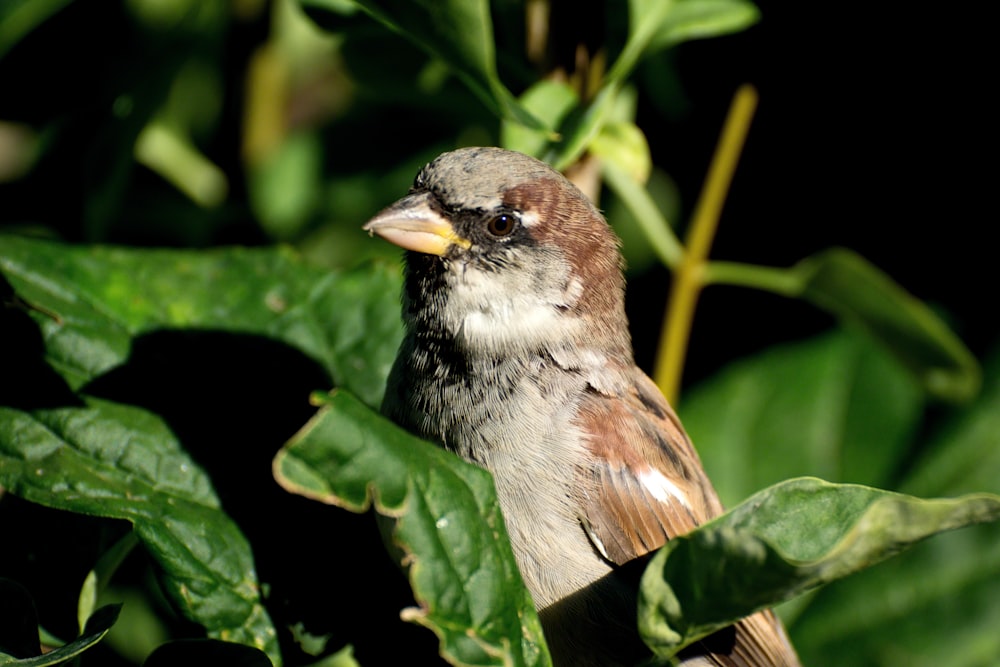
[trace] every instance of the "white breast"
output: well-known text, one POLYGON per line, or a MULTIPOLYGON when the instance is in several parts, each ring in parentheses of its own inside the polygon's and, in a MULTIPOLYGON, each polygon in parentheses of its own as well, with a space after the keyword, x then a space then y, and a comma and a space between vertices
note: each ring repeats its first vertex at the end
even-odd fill
POLYGON ((570 309, 580 297, 582 289, 578 280, 545 280, 545 284, 564 284, 567 288, 560 290, 543 290, 530 271, 506 271, 501 274, 468 265, 455 268, 450 277, 452 283, 445 309, 445 320, 460 343, 468 349, 495 354, 510 354, 522 350, 535 350, 549 347, 548 342, 571 339, 581 325, 570 309))

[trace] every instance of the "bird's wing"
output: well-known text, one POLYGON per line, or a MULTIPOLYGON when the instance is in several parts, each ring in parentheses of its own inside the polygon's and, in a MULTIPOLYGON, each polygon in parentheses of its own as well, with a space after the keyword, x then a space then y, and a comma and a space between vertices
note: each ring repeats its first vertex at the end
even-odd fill
POLYGON ((589 476, 579 487, 588 496, 582 499, 588 531, 606 559, 619 565, 656 549, 671 537, 684 534, 722 512, 722 507, 712 486, 702 470, 700 460, 674 412, 652 381, 636 369, 627 396, 611 396, 595 391, 588 393, 579 409, 577 422, 587 435, 593 465, 583 473, 589 476))
MULTIPOLYGON (((702 469, 701 462, 672 408, 652 381, 637 369, 625 400, 595 391, 588 394, 578 413, 579 426, 588 434, 593 464, 583 474, 589 476, 579 487, 587 497, 581 499, 585 511, 581 521, 595 546, 610 563, 621 566, 656 549, 672 537, 684 534, 724 511, 721 502, 702 469)), ((757 667, 789 667, 800 664, 773 612, 765 611, 749 617, 685 650, 682 664, 757 667)))

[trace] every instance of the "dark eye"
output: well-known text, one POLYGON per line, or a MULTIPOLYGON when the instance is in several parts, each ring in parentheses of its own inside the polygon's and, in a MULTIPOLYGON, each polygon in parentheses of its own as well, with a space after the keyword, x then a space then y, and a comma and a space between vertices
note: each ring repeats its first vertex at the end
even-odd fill
POLYGON ((495 216, 490 219, 487 225, 488 230, 493 236, 502 237, 508 235, 514 230, 516 221, 515 217, 509 214, 501 214, 495 216))

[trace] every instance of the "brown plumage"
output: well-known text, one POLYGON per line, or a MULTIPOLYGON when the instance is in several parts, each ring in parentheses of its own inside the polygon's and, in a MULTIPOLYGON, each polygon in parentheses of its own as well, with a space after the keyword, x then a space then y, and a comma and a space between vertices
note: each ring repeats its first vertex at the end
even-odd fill
MULTIPOLYGON (((635 630, 635 567, 647 553, 722 512, 722 507, 678 418, 651 380, 635 365, 624 307, 624 284, 617 238, 592 204, 567 179, 536 159, 496 148, 471 148, 445 153, 419 172, 410 194, 375 217, 365 228, 407 249, 403 309, 406 334, 389 379, 382 411, 410 431, 433 440, 492 472, 519 568, 537 606, 556 666, 630 666, 647 654, 635 630)), ((799 664, 778 620, 769 612, 754 615, 684 651, 684 665, 793 666, 799 664)))

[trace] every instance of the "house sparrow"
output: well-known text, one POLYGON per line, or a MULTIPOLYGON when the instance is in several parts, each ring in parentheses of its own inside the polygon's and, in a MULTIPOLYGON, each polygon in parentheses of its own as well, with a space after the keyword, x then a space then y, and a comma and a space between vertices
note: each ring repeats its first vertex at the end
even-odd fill
MULTIPOLYGON (((443 154, 420 171, 409 194, 368 222, 363 228, 407 250, 402 305, 406 333, 388 380, 382 413, 409 430, 492 472, 517 564, 536 605, 556 665, 580 667, 630 665, 648 655, 636 631, 636 578, 626 565, 724 511, 679 420, 656 386, 635 364, 624 306, 624 281, 618 239, 590 201, 563 176, 535 158, 498 148, 466 148, 443 154)), ((684 651, 684 665, 799 665, 778 619, 762 611, 684 651)))

